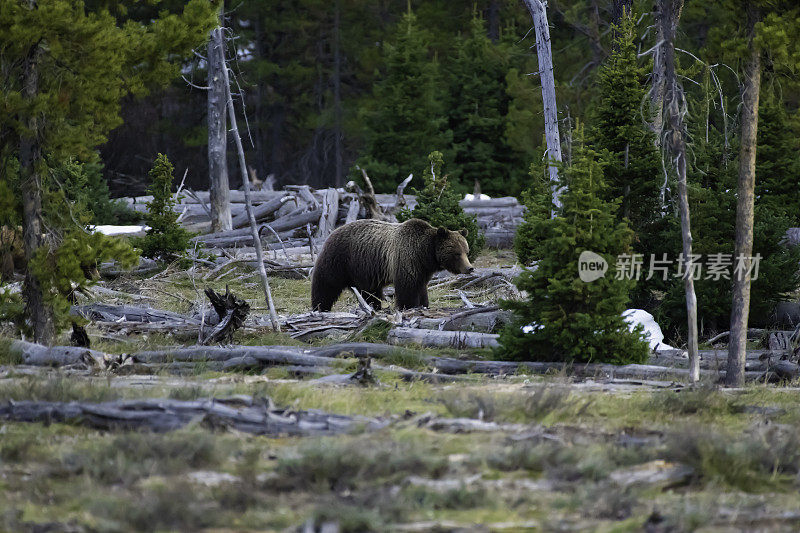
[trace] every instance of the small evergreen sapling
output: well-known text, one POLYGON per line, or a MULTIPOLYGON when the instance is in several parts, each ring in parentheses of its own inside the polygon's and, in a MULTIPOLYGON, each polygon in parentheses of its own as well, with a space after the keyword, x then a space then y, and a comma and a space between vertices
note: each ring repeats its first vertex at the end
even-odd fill
POLYGON ((430 166, 423 172, 424 188, 417 192, 417 204, 413 210, 403 209, 397 215, 398 221, 402 222, 411 218, 418 218, 426 221, 435 227, 444 227, 452 231, 467 230, 468 234, 466 238, 470 251, 470 259, 474 259, 484 247, 485 239, 483 235, 479 230, 476 217, 465 213, 459 203, 459 194, 451 189, 446 176, 442 174, 443 158, 441 152, 436 151, 429 153, 430 166))
POLYGON ((177 223, 178 215, 173 209, 176 203, 171 191, 173 180, 173 167, 166 155, 159 154, 149 174, 152 181, 148 191, 154 198, 147 204, 148 210, 146 221, 150 227, 147 231, 145 236, 135 241, 136 246, 140 248, 143 256, 152 258, 167 259, 182 254, 188 248, 191 234, 177 223))
POLYGON ((537 247, 541 256, 535 269, 525 269, 517 281, 518 288, 529 295, 525 300, 504 302, 514 313, 514 319, 501 333, 499 355, 507 359, 552 361, 599 362, 619 364, 642 363, 648 359, 648 346, 642 339, 640 326, 631 332, 622 316, 627 304, 631 281, 627 279, 617 279, 614 267, 618 255, 631 253, 632 233, 625 222, 617 222, 615 217, 619 202, 603 201, 604 188, 602 167, 597 160, 597 154, 578 142, 573 152, 572 165, 562 169, 561 175, 568 186, 561 197, 562 207, 555 218, 540 218, 532 222, 535 231, 543 240, 537 247), (583 251, 592 251, 603 257, 609 264, 609 269, 603 277, 589 283, 579 279, 578 258, 583 251))

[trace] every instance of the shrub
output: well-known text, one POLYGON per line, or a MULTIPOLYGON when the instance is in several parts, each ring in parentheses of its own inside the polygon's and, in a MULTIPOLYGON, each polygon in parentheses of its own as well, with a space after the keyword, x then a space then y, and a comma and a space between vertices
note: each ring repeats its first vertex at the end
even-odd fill
POLYGON ((468 215, 464 212, 459 203, 459 195, 451 189, 446 176, 442 175, 443 158, 441 152, 435 151, 429 154, 430 166, 423 172, 424 188, 417 192, 417 204, 413 210, 405 209, 401 210, 397 217, 400 222, 413 218, 419 218, 428 222, 435 227, 443 227, 455 231, 465 229, 469 232, 466 238, 470 251, 469 258, 474 259, 484 247, 485 240, 483 234, 479 230, 476 217, 468 215))
POLYGON ((152 181, 148 191, 154 198, 147 205, 148 211, 146 217, 146 222, 150 227, 144 237, 135 240, 135 245, 142 250, 142 255, 152 258, 167 259, 183 253, 188 247, 191 234, 177 223, 178 215, 173 208, 176 202, 171 191, 173 180, 173 166, 165 155, 159 154, 149 174, 152 181))
POLYGON ((603 362, 619 364, 646 362, 649 352, 647 344, 641 338, 641 326, 631 332, 621 315, 626 308, 632 281, 623 277, 618 280, 612 266, 604 277, 586 283, 579 278, 578 260, 581 252, 590 251, 599 255, 610 265, 615 265, 617 256, 631 253, 632 232, 625 222, 616 222, 615 217, 619 201, 607 202, 603 200, 604 185, 602 168, 594 152, 582 144, 582 132, 578 129, 572 164, 561 169, 560 175, 567 187, 561 195, 561 205, 555 217, 535 221, 533 230, 543 239, 538 248, 543 254, 535 269, 525 269, 516 282, 518 288, 529 293, 526 300, 505 302, 505 306, 515 313, 514 319, 501 333, 499 355, 507 359, 590 362, 603 362))

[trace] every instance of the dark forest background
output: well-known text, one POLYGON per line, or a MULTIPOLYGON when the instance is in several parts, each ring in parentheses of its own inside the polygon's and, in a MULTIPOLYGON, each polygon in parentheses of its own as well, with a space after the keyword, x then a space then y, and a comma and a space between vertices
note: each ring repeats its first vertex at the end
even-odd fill
MULTIPOLYGON (((406 107, 414 130, 395 131, 403 146, 427 146, 417 154, 399 154, 399 175, 422 174, 418 164, 432 149, 442 150, 451 179, 464 190, 471 190, 476 176, 488 194, 517 194, 524 188, 529 164, 541 156, 542 134, 541 100, 530 15, 520 0, 444 1, 280 0, 268 1, 227 1, 224 18, 229 38, 229 57, 237 55, 236 71, 245 102, 251 140, 246 138, 248 162, 261 180, 273 173, 279 185, 293 183, 323 187, 346 182, 355 162, 382 148, 374 144, 375 128, 406 107), (482 105, 482 124, 465 124, 464 106, 482 105), (405 93, 412 101, 392 107, 390 91, 405 93), (418 69, 414 72, 395 72, 399 86, 386 86, 397 68, 418 69), (405 49, 405 58, 423 65, 391 64, 405 49), (477 154, 485 163, 464 162, 464 154, 477 154), (425 131, 418 121, 430 119, 436 132, 425 131), (422 45, 424 56, 412 54, 422 45), (415 17, 409 28, 409 8, 415 17)), ((206 121, 206 93, 178 79, 168 88, 141 98, 128 97, 122 104, 123 125, 114 130, 100 152, 113 196, 142 194, 147 185, 145 177, 157 153, 168 153, 180 176, 188 167, 187 186, 207 190, 206 121)), ((551 0, 549 11, 560 117, 567 132, 575 117, 589 116, 597 94, 596 71, 611 51, 612 27, 625 6, 634 8, 642 53, 653 45, 649 3, 620 0, 551 0)), ((714 3, 688 0, 681 20, 679 47, 703 53, 710 64, 721 52, 717 42, 709 43, 709 36, 732 18, 730 13, 715 13, 714 3)), ((185 77, 201 87, 207 83, 202 49, 184 68, 185 77)), ((375 168, 378 188, 390 191, 398 182, 381 168, 375 168)), ((230 172, 233 187, 238 187, 238 172, 230 172)), ((402 146, 390 145, 382 149, 398 153, 402 146)), ((725 97, 738 99, 735 85, 725 97)), ((794 98, 784 93, 784 100, 792 106, 794 98)))

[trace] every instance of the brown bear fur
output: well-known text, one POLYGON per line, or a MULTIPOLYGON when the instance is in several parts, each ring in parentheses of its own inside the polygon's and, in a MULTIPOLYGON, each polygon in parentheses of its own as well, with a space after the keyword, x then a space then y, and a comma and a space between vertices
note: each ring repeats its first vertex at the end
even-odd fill
POLYGON ((421 219, 411 219, 401 224, 368 219, 353 222, 335 230, 326 241, 316 262, 312 276, 312 310, 329 311, 344 289, 353 286, 361 291, 366 301, 379 310, 383 287, 394 284, 398 309, 404 309, 428 305, 427 284, 435 272, 445 269, 455 274, 472 272, 473 268, 468 259, 469 248, 465 237, 466 231, 456 232, 441 227, 437 229, 421 219))

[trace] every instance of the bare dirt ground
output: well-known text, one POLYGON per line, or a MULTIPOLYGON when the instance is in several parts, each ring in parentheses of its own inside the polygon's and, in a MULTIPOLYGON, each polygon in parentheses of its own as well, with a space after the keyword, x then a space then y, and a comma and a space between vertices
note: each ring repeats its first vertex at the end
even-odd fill
MULTIPOLYGON (((795 386, 754 384, 738 390, 720 390, 710 381, 691 388, 669 380, 578 379, 565 371, 548 375, 462 375, 458 381, 404 378, 392 365, 428 375, 427 355, 475 359, 492 357, 488 350, 425 349, 388 355, 374 374, 379 383, 365 385, 332 379, 329 373, 299 373, 282 364, 258 369, 222 371, 203 364, 166 367, 149 372, 71 367, 51 368, 21 365, 11 350, 10 336, 0 353, 0 529, 8 531, 525 531, 674 531, 797 530, 800 526, 800 407, 795 386)), ((143 304, 184 314, 201 304, 203 287, 229 288, 249 301, 255 314, 265 312, 256 276, 239 268, 213 281, 175 266, 149 279, 117 279, 104 288, 137 295, 133 298, 98 293, 97 300, 143 304)), ((89 325, 93 348, 112 355, 195 342, 177 335, 112 332, 89 325)), ((308 280, 272 278, 279 314, 308 311, 308 280)), ((302 341, 258 327, 236 332, 234 344, 303 346, 302 341)), ((495 251, 480 258, 476 266, 497 267, 514 263, 513 255, 495 251)), ((460 306, 446 289, 432 291, 431 309, 460 306)), ((333 375, 356 372, 358 360, 343 357, 333 375)), ((492 302, 498 296, 476 290, 469 295, 476 302, 492 302)), ((356 302, 349 294, 337 304, 337 311, 354 310, 356 302)), ((324 346, 332 341, 318 338, 311 345, 324 346)))

